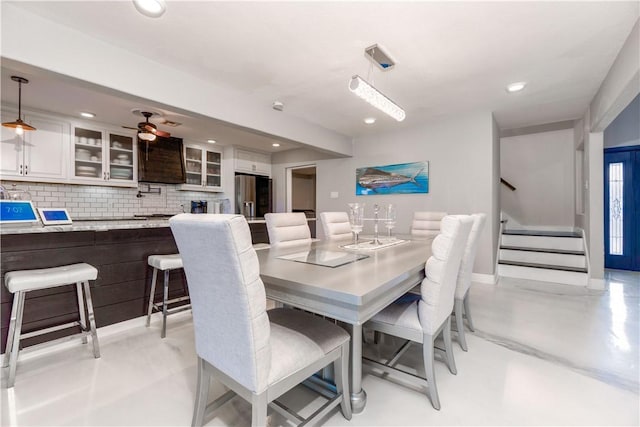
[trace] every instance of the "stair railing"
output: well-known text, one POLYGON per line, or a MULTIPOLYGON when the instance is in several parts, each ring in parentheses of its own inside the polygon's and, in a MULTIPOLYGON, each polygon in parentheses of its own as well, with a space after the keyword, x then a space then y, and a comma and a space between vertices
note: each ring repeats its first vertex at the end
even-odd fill
POLYGON ((510 183, 501 177, 500 180, 501 184, 505 185, 508 188, 512 191, 515 191, 516 189, 517 188, 510 183))

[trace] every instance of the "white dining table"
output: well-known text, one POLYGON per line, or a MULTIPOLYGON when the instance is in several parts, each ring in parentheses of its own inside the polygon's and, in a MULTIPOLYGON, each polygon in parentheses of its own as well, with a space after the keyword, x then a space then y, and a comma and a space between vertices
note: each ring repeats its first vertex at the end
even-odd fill
POLYGON ((355 414, 361 412, 366 404, 366 394, 362 387, 362 325, 376 314, 424 279, 425 262, 431 254, 431 240, 408 240, 403 243, 376 250, 348 250, 340 247, 351 242, 347 241, 317 241, 312 244, 281 249, 272 248, 257 251, 260 264, 260 273, 265 286, 267 297, 283 304, 299 308, 343 322, 351 334, 350 357, 350 384, 352 409, 355 414), (311 264, 290 259, 303 259, 304 252, 314 250, 326 258, 339 257, 339 252, 366 255, 366 258, 335 267, 311 264))

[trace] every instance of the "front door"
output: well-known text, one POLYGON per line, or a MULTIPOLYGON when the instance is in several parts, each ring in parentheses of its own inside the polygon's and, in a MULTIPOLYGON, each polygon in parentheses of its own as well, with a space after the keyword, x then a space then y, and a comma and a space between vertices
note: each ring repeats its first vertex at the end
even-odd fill
POLYGON ((612 148, 604 150, 604 165, 605 199, 604 203, 605 259, 605 268, 619 269, 640 271, 640 146, 612 148))

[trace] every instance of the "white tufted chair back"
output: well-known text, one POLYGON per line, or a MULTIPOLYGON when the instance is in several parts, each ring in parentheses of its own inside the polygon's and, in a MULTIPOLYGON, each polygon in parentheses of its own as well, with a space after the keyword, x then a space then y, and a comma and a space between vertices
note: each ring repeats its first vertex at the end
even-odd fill
POLYGON ((213 215, 181 214, 170 218, 170 226, 183 261, 192 305, 196 349, 197 355, 251 391, 258 393, 267 388, 271 361, 270 338, 270 325, 266 310, 266 298, 264 286, 259 274, 259 264, 252 242, 249 227, 244 217, 237 215, 213 215))
POLYGON ((466 247, 466 243, 473 224, 472 218, 467 215, 449 215, 442 218, 440 235, 436 236, 432 244, 432 256, 427 260, 425 268, 426 276, 421 285, 421 299, 418 305, 418 312, 421 326, 426 333, 434 334, 439 326, 443 324, 452 313, 458 273, 461 259, 466 247))
POLYGON ((328 240, 347 239, 352 237, 351 229, 348 214, 345 212, 323 212, 319 214, 325 239, 328 240))
POLYGON ((445 212, 441 212, 417 211, 419 212, 414 212, 414 215, 411 230, 411 234, 413 237, 428 238, 433 238, 440 233, 441 223, 442 219, 448 214, 445 212))
POLYGON ((464 298, 471 284, 471 277, 478 246, 479 236, 483 229, 487 214, 481 213, 470 215, 473 219, 473 225, 468 238, 464 254, 463 254, 457 280, 455 298, 460 299, 464 298))
POLYGON ((266 213, 265 218, 271 247, 277 248, 281 248, 305 244, 310 244, 312 241, 310 231, 306 217, 304 213, 266 213))

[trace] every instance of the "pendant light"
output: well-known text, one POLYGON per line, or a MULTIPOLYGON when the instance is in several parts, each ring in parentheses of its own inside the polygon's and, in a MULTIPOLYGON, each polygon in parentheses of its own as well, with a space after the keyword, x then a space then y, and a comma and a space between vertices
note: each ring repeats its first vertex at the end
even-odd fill
POLYGON ((11 80, 18 82, 19 86, 19 99, 18 108, 19 106, 18 116, 17 120, 12 122, 6 122, 2 123, 2 127, 3 126, 15 129, 16 134, 22 135, 24 130, 36 130, 36 128, 24 122, 21 118, 21 86, 23 83, 26 84, 30 81, 22 77, 16 76, 11 76, 11 80))

